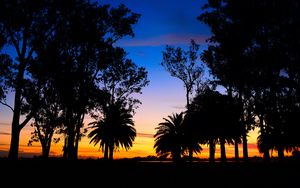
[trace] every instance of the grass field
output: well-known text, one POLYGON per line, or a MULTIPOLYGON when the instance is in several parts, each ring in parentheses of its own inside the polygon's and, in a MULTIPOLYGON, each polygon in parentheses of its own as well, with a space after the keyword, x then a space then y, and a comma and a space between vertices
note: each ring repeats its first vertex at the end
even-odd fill
POLYGON ((45 161, 38 159, 26 159, 15 161, 10 161, 6 159, 0 159, 0 163, 1 183, 8 186, 0 186, 3 187, 13 187, 17 186, 26 187, 121 187, 208 187, 272 187, 276 186, 289 187, 299 187, 300 171, 300 161, 289 160, 282 162, 275 162, 265 163, 254 161, 246 163, 242 162, 229 162, 224 164, 217 162, 214 165, 207 162, 199 162, 175 164, 171 162, 151 161, 123 160, 117 160, 110 163, 100 160, 88 160, 68 161, 56 159, 45 161))

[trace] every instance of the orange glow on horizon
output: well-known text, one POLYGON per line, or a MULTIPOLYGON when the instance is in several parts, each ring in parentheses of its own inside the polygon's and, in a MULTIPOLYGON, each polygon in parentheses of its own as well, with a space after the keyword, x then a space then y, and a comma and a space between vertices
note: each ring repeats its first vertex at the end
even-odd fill
MULTIPOLYGON (((121 148, 113 154, 115 159, 124 158, 144 157, 151 156, 156 156, 155 150, 153 148, 154 142, 153 133, 138 133, 136 138, 131 149, 127 151, 121 148)), ((27 128, 21 132, 20 145, 19 151, 20 157, 30 157, 37 156, 41 155, 41 150, 40 143, 34 143, 33 146, 27 146, 28 141, 30 137, 31 130, 27 128)), ((97 144, 95 147, 93 143, 90 144, 88 137, 83 137, 79 145, 79 149, 78 154, 79 158, 103 158, 103 153, 97 144)), ((248 154, 250 157, 257 156, 262 156, 258 151, 257 147, 255 142, 252 142, 257 139, 252 137, 257 136, 257 132, 252 132, 249 134, 248 145, 248 154)), ((1 135, 0 148, 0 157, 6 157, 9 149, 10 135, 1 135)), ((57 157, 61 157, 63 153, 62 149, 63 145, 63 140, 57 144, 52 143, 51 147, 50 156, 57 157)), ((234 145, 226 145, 226 157, 230 158, 234 157, 234 145)), ((208 158, 209 154, 209 150, 206 145, 202 145, 203 151, 195 157, 204 158, 208 158)), ((217 144, 216 149, 215 157, 218 158, 220 157, 220 148, 217 144)), ((239 155, 241 159, 243 155, 242 146, 239 144, 239 155)))

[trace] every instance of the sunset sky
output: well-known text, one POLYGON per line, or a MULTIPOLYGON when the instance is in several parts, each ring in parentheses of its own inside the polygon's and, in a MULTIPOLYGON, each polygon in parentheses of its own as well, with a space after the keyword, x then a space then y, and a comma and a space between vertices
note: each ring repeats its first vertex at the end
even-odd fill
MULTIPOLYGON (((116 6, 123 3, 134 12, 141 14, 141 17, 138 22, 134 27, 135 38, 126 38, 118 42, 118 45, 125 48, 128 53, 128 57, 137 64, 147 69, 150 82, 149 86, 143 89, 143 94, 138 97, 142 102, 134 117, 135 125, 137 132, 137 137, 132 148, 128 152, 121 150, 115 153, 115 158, 155 155, 153 148, 154 142, 153 134, 155 133, 155 128, 162 119, 173 113, 184 111, 185 102, 184 89, 180 80, 172 77, 163 68, 160 64, 162 59, 162 52, 167 44, 171 45, 184 47, 188 46, 191 39, 193 39, 200 44, 202 50, 206 48, 205 40, 211 35, 208 27, 200 23, 196 18, 201 12, 201 8, 205 1, 203 0, 180 0, 178 1, 168 0, 101 0, 102 5, 108 3, 112 6, 116 6)), ((7 156, 7 152, 9 148, 12 114, 7 107, 0 106, 0 156, 7 156)), ((38 143, 28 148, 27 144, 32 130, 29 124, 21 131, 20 156, 31 156, 40 154, 41 149, 38 143)), ((89 143, 87 138, 84 137, 79 147, 79 156, 84 157, 101 157, 104 155, 99 151, 99 147, 89 143)), ((256 133, 252 132, 248 138, 249 144, 249 156, 259 155, 256 145, 256 133)), ((51 155, 62 155, 62 142, 58 144, 52 144, 51 155)), ((227 157, 234 156, 233 146, 227 147, 227 157)), ((9 104, 13 104, 12 95, 11 93, 7 99, 9 104)), ((200 157, 208 157, 207 151, 205 148, 200 157)), ((86 118, 85 123, 92 121, 90 118, 86 118)), ((240 149, 240 156, 242 156, 242 149, 240 149)), ((219 157, 218 152, 216 157, 219 157)))

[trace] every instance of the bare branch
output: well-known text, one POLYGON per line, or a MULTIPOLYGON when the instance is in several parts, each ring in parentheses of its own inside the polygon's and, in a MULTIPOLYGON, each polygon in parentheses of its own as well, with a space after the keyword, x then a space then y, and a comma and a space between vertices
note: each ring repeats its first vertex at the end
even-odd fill
POLYGON ((14 110, 11 106, 4 102, 0 101, 0 105, 1 104, 7 107, 13 112, 14 112, 14 110))
POLYGON ((23 129, 26 124, 31 120, 34 115, 34 112, 32 111, 31 110, 30 114, 27 115, 25 120, 20 124, 20 129, 23 129))

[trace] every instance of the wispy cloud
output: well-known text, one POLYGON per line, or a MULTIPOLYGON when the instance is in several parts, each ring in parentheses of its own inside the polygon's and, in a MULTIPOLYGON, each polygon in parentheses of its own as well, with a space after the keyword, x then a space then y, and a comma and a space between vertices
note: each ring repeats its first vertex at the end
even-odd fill
POLYGON ((211 36, 204 35, 200 35, 180 34, 165 34, 167 35, 162 35, 148 38, 142 39, 135 38, 131 39, 125 39, 119 42, 118 43, 117 45, 125 47, 129 47, 146 46, 155 46, 174 45, 187 45, 190 43, 191 39, 193 39, 199 44, 205 44, 207 39, 211 36))
POLYGON ((152 138, 155 136, 153 134, 143 133, 137 133, 137 137, 144 137, 148 138, 152 138))
POLYGON ((34 145, 28 146, 28 144, 19 144, 20 147, 27 147, 36 148, 40 148, 42 146, 38 145, 34 145))
POLYGON ((2 125, 9 126, 12 124, 6 122, 0 122, 0 125, 4 126, 2 125))
POLYGON ((183 106, 170 106, 175 109, 184 110, 186 108, 183 106))
POLYGON ((0 135, 12 135, 9 133, 0 131, 0 135))
POLYGON ((144 54, 146 53, 140 51, 136 52, 136 55, 140 57, 144 57, 146 55, 144 54))

